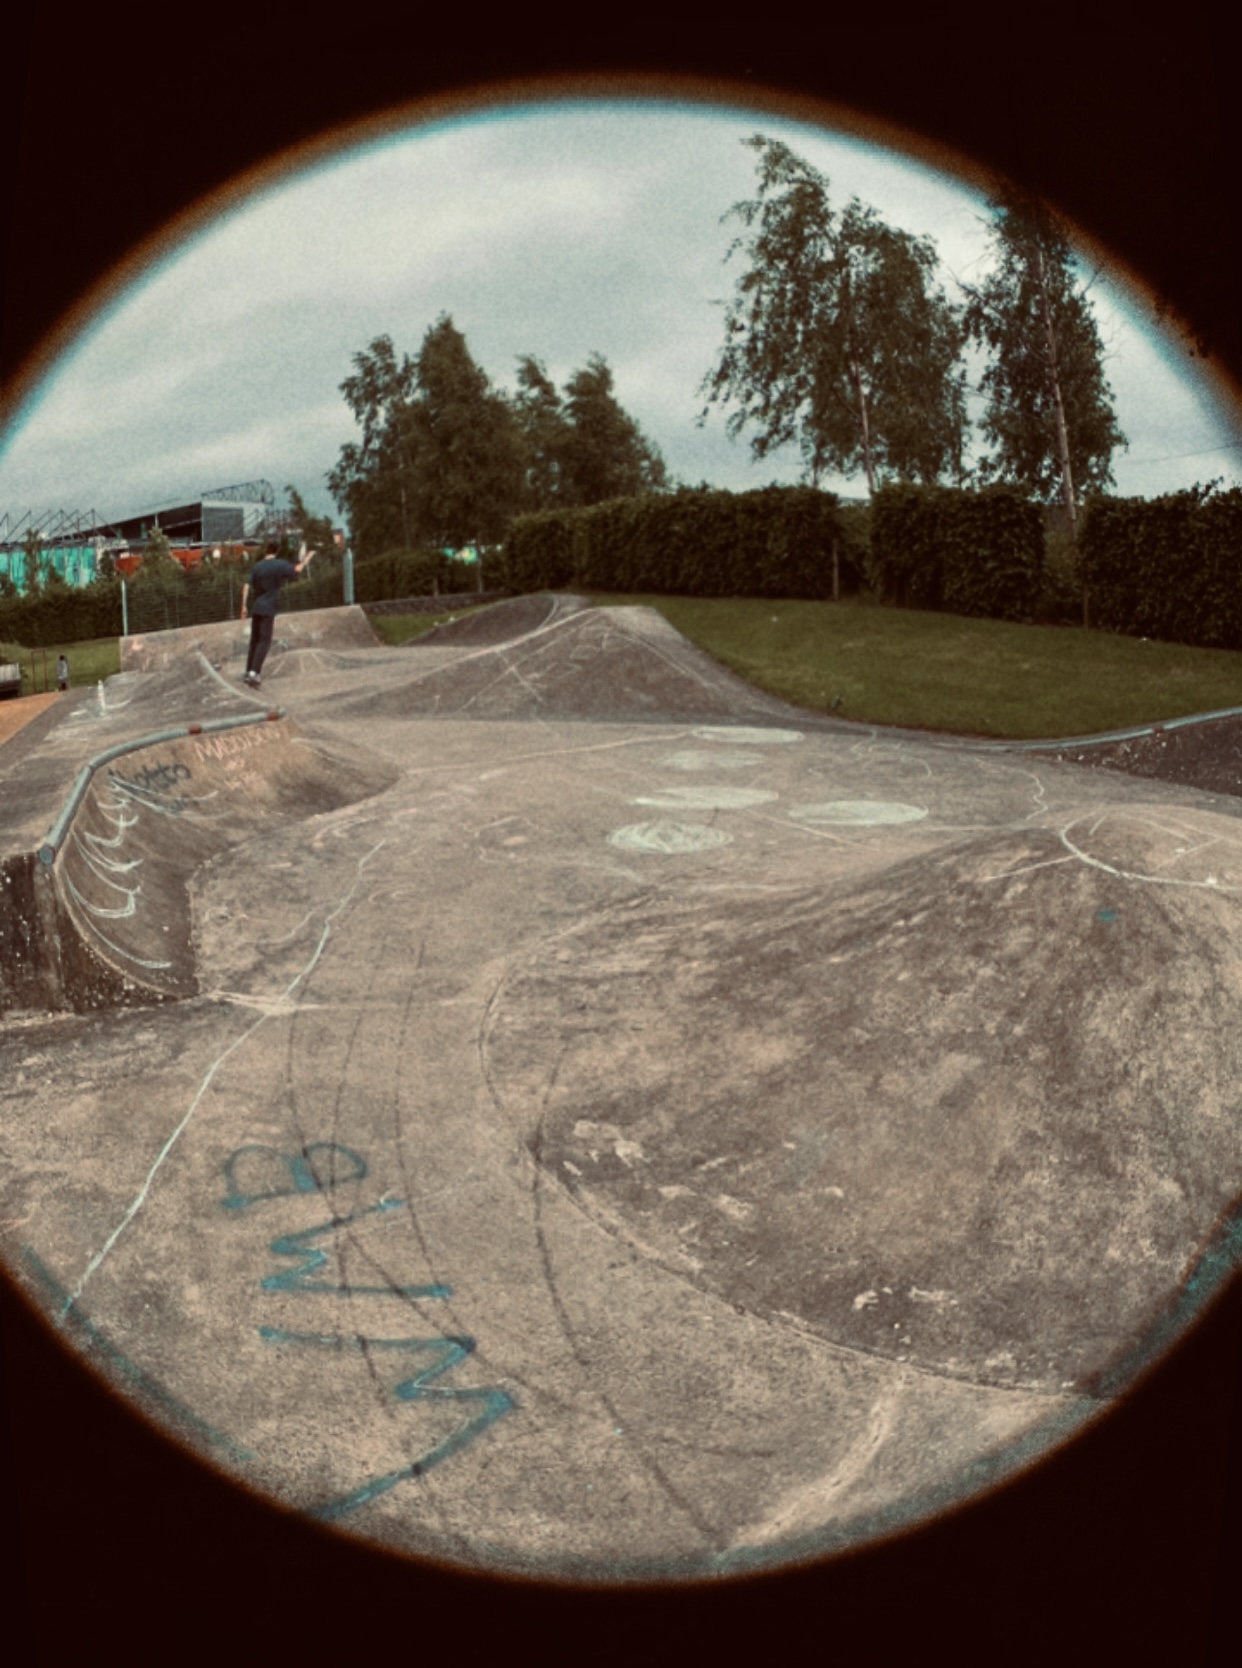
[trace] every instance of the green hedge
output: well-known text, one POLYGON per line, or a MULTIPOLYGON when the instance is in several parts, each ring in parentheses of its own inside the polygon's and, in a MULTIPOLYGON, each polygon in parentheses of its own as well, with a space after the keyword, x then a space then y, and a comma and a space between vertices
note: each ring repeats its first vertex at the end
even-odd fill
POLYGON ((1102 498, 1089 503, 1079 535, 1078 557, 1081 576, 1087 586, 1092 626, 1134 635, 1204 647, 1242 648, 1242 489, 1220 492, 1198 486, 1152 500, 1102 498))
POLYGON ((1043 566, 1044 528, 1041 508, 1010 488, 992 487, 976 492, 940 487, 889 485, 877 490, 872 503, 869 574, 883 600, 912 608, 941 609, 958 614, 1014 620, 1032 619, 1038 609, 1043 566))
POLYGON ((857 540, 846 535, 835 495, 808 487, 772 487, 742 494, 706 489, 619 499, 573 511, 537 513, 515 519, 504 549, 503 584, 512 591, 528 592, 574 586, 592 590, 689 595, 822 598, 833 595, 833 544, 837 547, 842 590, 857 590, 863 576, 857 540))
POLYGON ((9 598, 0 602, 0 640, 22 644, 27 647, 46 647, 110 636, 119 637, 121 632, 120 585, 118 581, 98 580, 88 586, 79 588, 52 584, 37 596, 9 598))

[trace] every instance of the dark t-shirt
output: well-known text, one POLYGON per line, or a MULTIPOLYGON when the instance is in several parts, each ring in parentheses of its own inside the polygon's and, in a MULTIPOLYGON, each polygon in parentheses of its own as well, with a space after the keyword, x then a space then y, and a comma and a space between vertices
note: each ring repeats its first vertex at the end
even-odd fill
POLYGON ((249 582, 251 587, 250 615, 275 615, 278 609, 280 589, 283 585, 297 576, 297 567, 292 563, 279 557, 266 557, 257 563, 251 573, 249 582))

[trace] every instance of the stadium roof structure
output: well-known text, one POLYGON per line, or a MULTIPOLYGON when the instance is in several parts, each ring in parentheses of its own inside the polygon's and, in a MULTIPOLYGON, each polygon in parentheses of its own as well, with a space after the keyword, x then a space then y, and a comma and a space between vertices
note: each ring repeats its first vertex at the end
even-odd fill
POLYGON ((29 511, 20 516, 0 514, 0 549, 21 548, 32 531, 37 534, 43 544, 75 544, 99 540, 109 543, 137 543, 158 527, 174 543, 208 544, 238 542, 255 536, 271 522, 275 513, 275 493, 269 481, 259 479, 206 490, 190 502, 154 510, 108 522, 100 521, 95 510, 53 510, 36 517, 29 511))

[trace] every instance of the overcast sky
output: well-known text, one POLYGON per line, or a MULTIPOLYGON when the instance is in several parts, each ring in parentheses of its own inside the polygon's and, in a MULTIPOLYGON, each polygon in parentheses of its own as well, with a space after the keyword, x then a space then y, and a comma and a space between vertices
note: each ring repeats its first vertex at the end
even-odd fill
MULTIPOLYGON (((0 451, 0 516, 82 508, 108 520, 190 500, 206 489, 257 477, 297 487, 313 510, 338 516, 323 479, 356 431, 339 389, 356 352, 384 333, 411 356, 438 315, 448 312, 494 384, 512 390, 517 356, 535 354, 559 386, 596 351, 613 367, 615 392, 682 481, 739 489, 799 478, 796 451, 754 464, 746 437, 730 442, 720 406, 700 429, 701 384, 719 355, 724 307, 744 266, 723 258, 738 225, 720 217, 755 190, 754 154, 740 142, 755 131, 781 138, 829 178, 837 207, 856 194, 892 224, 937 242, 946 292, 957 296, 953 276, 976 281, 988 268, 987 203, 971 189, 893 152, 764 113, 683 104, 613 103, 539 105, 408 129, 264 189, 182 243, 87 327, 20 412, 0 451)), ((1242 485, 1238 422, 1176 339, 1160 336, 1142 297, 1103 277, 1092 290, 1120 425, 1131 445, 1113 459, 1118 493, 1148 496, 1216 478, 1242 485)), ((861 497, 862 477, 823 483, 861 497)))

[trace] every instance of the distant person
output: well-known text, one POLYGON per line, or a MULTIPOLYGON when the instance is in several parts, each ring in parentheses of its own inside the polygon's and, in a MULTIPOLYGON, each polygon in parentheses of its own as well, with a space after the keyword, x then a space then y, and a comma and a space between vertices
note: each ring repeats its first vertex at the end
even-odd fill
POLYGON ((57 672, 58 688, 60 692, 66 692, 70 686, 70 669, 66 655, 60 654, 57 663, 57 672))
POLYGON ((250 608, 251 632, 247 666, 243 681, 257 689, 261 683, 261 670, 270 647, 281 589, 288 582, 298 577, 308 565, 315 552, 302 543, 297 564, 277 556, 277 541, 268 540, 264 557, 257 562, 242 589, 240 618, 247 619, 247 599, 253 592, 253 601, 250 608))

